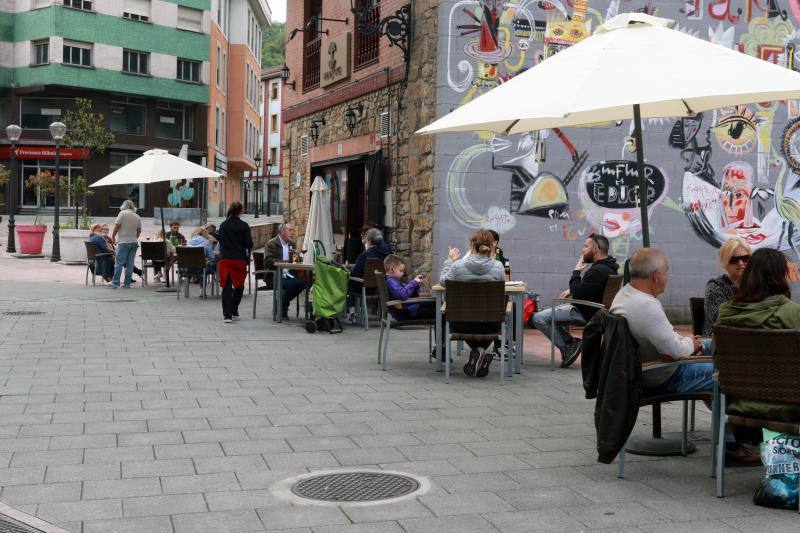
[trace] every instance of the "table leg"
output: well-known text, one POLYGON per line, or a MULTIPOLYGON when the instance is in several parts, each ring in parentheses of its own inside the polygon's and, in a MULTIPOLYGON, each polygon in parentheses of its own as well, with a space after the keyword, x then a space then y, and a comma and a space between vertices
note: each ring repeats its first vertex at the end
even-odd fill
POLYGON ((518 374, 521 373, 521 367, 523 363, 524 351, 524 332, 523 328, 524 302, 524 293, 519 293, 516 297, 516 303, 514 307, 514 315, 516 323, 515 336, 515 355, 514 364, 515 362, 514 372, 518 374))
POLYGON ((631 436, 625 446, 627 452, 640 455, 663 456, 685 455, 689 453, 693 453, 696 449, 693 443, 688 442, 684 445, 683 439, 669 438, 663 438, 661 430, 661 403, 654 403, 652 406, 652 437, 631 436))
POLYGON ((443 302, 443 295, 441 291, 438 291, 434 293, 435 295, 435 336, 434 340, 435 344, 435 349, 436 363, 438 363, 441 370, 441 364, 443 360, 442 355, 442 350, 443 348, 441 340, 443 338, 442 333, 442 315, 441 310, 443 302))
POLYGON ((274 312, 275 320, 276 322, 281 323, 282 321, 282 273, 279 269, 276 274, 276 299, 274 312))

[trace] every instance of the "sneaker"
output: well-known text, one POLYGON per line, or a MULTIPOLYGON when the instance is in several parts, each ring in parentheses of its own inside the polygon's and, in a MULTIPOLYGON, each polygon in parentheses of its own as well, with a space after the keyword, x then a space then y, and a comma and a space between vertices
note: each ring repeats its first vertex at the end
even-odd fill
POLYGON ((582 342, 581 339, 573 339, 565 348, 561 349, 562 359, 561 368, 566 368, 573 364, 576 360, 580 354, 582 342))
POLYGON ((233 316, 232 314, 232 320, 235 321, 239 321, 240 319, 239 315, 234 314, 233 316))
POLYGON ((483 378, 487 376, 489 372, 489 367, 492 362, 494 357, 492 352, 484 351, 483 353, 484 357, 481 360, 475 375, 479 378, 483 378))
POLYGON ((155 282, 160 282, 163 276, 161 272, 159 272, 155 274, 154 279, 155 282))
POLYGON ((358 321, 357 316, 355 310, 350 310, 347 315, 347 319, 348 323, 352 325, 356 325, 358 321))
POLYGON ((224 323, 228 324, 233 322, 232 318, 225 317, 223 321, 224 323))
POLYGON ((131 285, 123 285, 122 288, 125 289, 130 289, 131 287, 131 285))
POLYGON ((725 466, 761 466, 762 462, 760 454, 749 450, 748 448, 738 443, 726 444, 725 455, 725 466))
POLYGON ((113 283, 109 282, 110 283, 106 284, 106 288, 113 289, 118 289, 119 287, 120 286, 113 283))
POLYGON ((476 371, 477 364, 481 356, 479 348, 473 348, 470 352, 469 358, 468 362, 464 365, 463 369, 464 373, 468 376, 474 376, 476 371))

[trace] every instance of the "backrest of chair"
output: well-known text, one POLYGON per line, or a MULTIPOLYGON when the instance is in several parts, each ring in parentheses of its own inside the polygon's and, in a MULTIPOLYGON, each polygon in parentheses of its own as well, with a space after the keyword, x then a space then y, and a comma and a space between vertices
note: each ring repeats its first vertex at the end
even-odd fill
POLYGON ((693 335, 703 335, 703 328, 705 321, 705 311, 704 307, 705 303, 704 298, 696 297, 691 297, 689 300, 693 331, 693 335))
POLYGON ((715 361, 719 376, 720 392, 735 397, 774 402, 800 404, 800 366, 797 361, 800 350, 800 330, 776 330, 714 326, 715 361))
POLYGON ((377 277, 385 277, 385 270, 383 260, 376 258, 367 258, 365 264, 363 277, 364 281, 364 288, 377 288, 376 276, 376 272, 381 272, 377 277))
POLYGON ((204 268, 206 264, 205 253, 203 247, 198 247, 178 246, 176 249, 178 268, 180 269, 189 268, 204 268))
POLYGON ((266 254, 262 252, 253 252, 252 254, 254 270, 258 271, 265 270, 265 263, 264 259, 266 254))
POLYGON ((96 260, 97 248, 93 242, 89 241, 85 241, 85 245, 87 257, 87 261, 91 262, 96 260))
POLYGON ((141 241, 141 257, 143 261, 165 261, 165 245, 163 241, 141 241))
POLYGON ((506 312, 505 281, 474 281, 446 280, 446 312, 447 320, 451 322, 496 323, 505 321, 506 312))
POLYGON ((378 289, 378 293, 381 306, 382 309, 385 309, 387 302, 390 301, 385 276, 382 272, 372 270, 372 277, 376 284, 376 288, 378 289))
POLYGON ((607 309, 609 309, 615 297, 622 286, 623 280, 623 275, 613 275, 608 277, 604 290, 601 304, 607 309))

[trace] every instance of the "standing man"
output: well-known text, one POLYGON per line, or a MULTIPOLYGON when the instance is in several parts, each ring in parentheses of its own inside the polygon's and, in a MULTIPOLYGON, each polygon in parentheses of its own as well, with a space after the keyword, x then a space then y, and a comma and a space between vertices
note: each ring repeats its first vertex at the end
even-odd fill
MULTIPOLYGON (((265 247, 265 269, 275 271, 275 262, 289 262, 290 256, 290 251, 296 252, 296 246, 294 242, 295 229, 292 223, 287 222, 280 225, 278 236, 268 241, 265 247)), ((304 291, 307 287, 305 282, 297 278, 294 271, 287 269, 282 269, 282 271, 276 274, 282 276, 282 299, 281 306, 282 318, 288 319, 288 311, 291 301, 304 291)))
MULTIPOLYGON (((618 273, 618 265, 616 259, 608 255, 609 243, 607 238, 598 234, 592 234, 585 241, 581 256, 576 264, 569 282, 569 289, 560 294, 558 298, 569 298, 601 303, 608 278, 618 273)), ((597 308, 578 305, 564 304, 556 307, 543 310, 533 315, 534 326, 539 330, 559 348, 562 358, 561 368, 566 368, 574 362, 580 353, 581 340, 571 336, 561 324, 566 323, 583 326, 591 319, 597 308), (555 313, 556 331, 551 331, 553 311, 555 313)))
POLYGON ((123 287, 127 289, 130 288, 136 254, 138 247, 138 241, 141 231, 141 219, 136 213, 136 208, 131 200, 126 200, 121 206, 119 215, 116 219, 111 237, 111 243, 117 243, 116 257, 113 280, 107 284, 108 288, 115 289, 119 288, 122 269, 125 268, 125 279, 123 287))

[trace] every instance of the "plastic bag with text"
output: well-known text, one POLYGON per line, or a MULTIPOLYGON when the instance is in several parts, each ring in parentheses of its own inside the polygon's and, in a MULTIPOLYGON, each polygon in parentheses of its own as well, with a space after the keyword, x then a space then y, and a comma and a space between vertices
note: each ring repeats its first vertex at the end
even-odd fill
POLYGON ((798 509, 798 484, 800 480, 800 435, 795 435, 779 433, 764 429, 764 441, 761 445, 761 455, 765 470, 764 476, 752 499, 756 505, 774 508, 791 509, 798 509))

